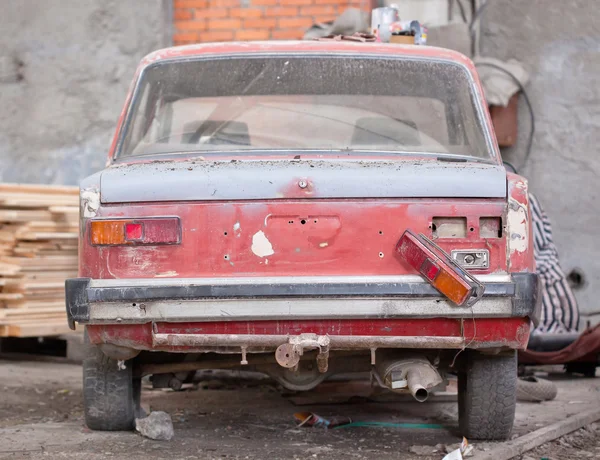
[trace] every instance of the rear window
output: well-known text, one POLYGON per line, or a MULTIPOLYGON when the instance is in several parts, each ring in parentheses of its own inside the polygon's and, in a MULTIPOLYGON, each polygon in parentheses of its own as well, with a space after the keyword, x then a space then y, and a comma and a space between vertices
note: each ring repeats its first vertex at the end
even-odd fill
POLYGON ((423 60, 332 56, 324 57, 308 56, 262 57, 233 57, 158 63, 146 69, 138 85, 118 157, 202 151, 207 152, 254 150, 258 153, 277 150, 382 152, 448 154, 489 159, 490 157, 467 71, 459 65, 423 60))

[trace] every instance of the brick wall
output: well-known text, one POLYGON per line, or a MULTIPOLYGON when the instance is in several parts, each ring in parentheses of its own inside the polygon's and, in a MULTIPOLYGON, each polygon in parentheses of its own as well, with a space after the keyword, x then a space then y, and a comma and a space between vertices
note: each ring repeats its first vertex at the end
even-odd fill
POLYGON ((355 7, 370 11, 372 0, 173 0, 174 11, 173 15, 174 25, 173 44, 180 45, 201 42, 241 40, 274 40, 301 39, 305 31, 314 23, 333 20, 347 8, 355 7))

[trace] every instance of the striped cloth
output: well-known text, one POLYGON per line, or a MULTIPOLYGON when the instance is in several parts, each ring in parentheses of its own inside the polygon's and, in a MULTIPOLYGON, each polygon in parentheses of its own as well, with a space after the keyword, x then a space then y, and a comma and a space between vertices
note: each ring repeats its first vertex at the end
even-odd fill
POLYGON ((551 225, 548 217, 535 197, 531 193, 529 196, 534 239, 534 255, 540 280, 543 284, 542 309, 540 323, 534 331, 557 333, 576 332, 579 324, 579 312, 577 302, 567 281, 565 275, 560 266, 557 249, 553 241, 551 225))

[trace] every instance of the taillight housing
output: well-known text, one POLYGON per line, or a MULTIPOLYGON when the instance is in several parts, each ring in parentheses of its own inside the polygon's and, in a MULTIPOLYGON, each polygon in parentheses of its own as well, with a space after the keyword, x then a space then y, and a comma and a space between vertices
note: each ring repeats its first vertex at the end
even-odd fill
POLYGON ((89 234, 89 240, 92 246, 136 245, 158 245, 181 244, 181 226, 179 217, 161 217, 156 218, 116 219, 98 219, 90 220, 88 224, 89 234))
POLYGON ((405 230, 396 247, 396 254, 415 269, 434 287, 441 293, 458 306, 471 306, 483 296, 484 286, 452 260, 445 252, 422 234, 417 236, 409 230, 405 230))

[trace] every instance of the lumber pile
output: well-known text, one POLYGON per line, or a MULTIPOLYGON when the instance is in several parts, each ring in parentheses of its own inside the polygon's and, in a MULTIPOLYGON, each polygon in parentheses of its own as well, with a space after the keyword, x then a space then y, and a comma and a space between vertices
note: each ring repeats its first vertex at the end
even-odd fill
POLYGON ((52 186, 17 184, 0 184, 0 337, 30 337, 62 334, 69 331, 66 319, 64 293, 64 282, 66 278, 77 276, 78 219, 78 187, 52 186))

